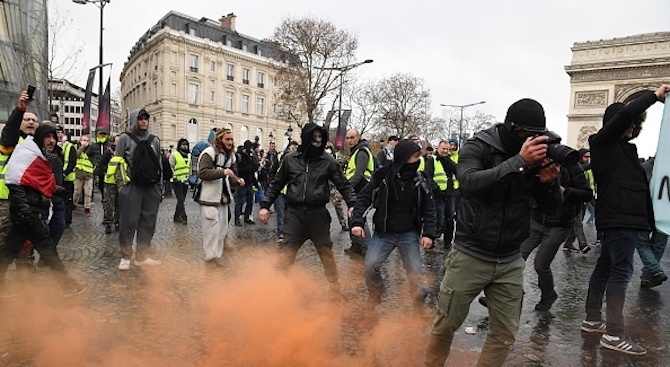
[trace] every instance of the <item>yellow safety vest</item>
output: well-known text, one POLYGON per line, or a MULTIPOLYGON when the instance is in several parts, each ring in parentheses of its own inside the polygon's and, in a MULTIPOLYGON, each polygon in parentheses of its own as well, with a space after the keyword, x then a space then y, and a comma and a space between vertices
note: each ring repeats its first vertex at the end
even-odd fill
MULTIPOLYGON (((8 200, 9 196, 9 190, 5 182, 5 176, 7 169, 7 163, 11 155, 0 154, 0 199, 8 200)), ((18 143, 20 143, 24 140, 23 137, 19 137, 18 143)))
MULTIPOLYGON (((113 185, 117 183, 115 178, 117 170, 121 165, 121 174, 125 177, 125 161, 123 157, 117 156, 113 156, 108 164, 106 173, 104 179, 104 183, 113 185)), ((128 181, 124 179, 124 182, 128 181)))
MULTIPOLYGON (((67 141, 65 142, 64 142, 62 146, 64 154, 64 167, 68 167, 69 163, 69 158, 71 149, 75 146, 71 143, 67 141)), ((68 175, 64 177, 64 181, 68 181, 71 182, 75 181, 76 177, 75 169, 71 171, 68 175)))
MULTIPOLYGON (((453 174, 452 177, 453 184, 453 188, 454 190, 459 188, 460 186, 459 182, 455 174, 453 174)), ((458 164, 459 157, 459 153, 457 152, 450 155, 449 156, 452 161, 457 164, 458 164)))
POLYGON ((185 161, 183 157, 178 151, 174 153, 175 160, 175 164, 172 181, 175 182, 183 182, 188 178, 191 158, 191 153, 188 154, 185 161))
MULTIPOLYGON (((370 150, 367 147, 361 148, 367 151, 368 157, 368 161, 366 169, 364 175, 365 180, 369 182, 371 180, 372 174, 374 171, 374 159, 370 150)), ((359 149, 350 157, 345 174, 346 179, 349 180, 355 175, 356 171, 356 157, 358 153, 361 149, 359 149)))
POLYGON ((87 173, 91 173, 91 175, 94 171, 93 165, 92 163, 85 152, 82 152, 80 156, 77 158, 77 162, 75 168, 87 173))
POLYGON ((0 154, 0 199, 8 199, 9 194, 9 190, 5 183, 5 176, 7 169, 7 162, 9 158, 9 156, 8 155, 0 154))
MULTIPOLYGON (((279 167, 277 171, 278 173, 281 168, 281 161, 283 157, 283 152, 282 152, 278 154, 278 157, 279 167)), ((280 191, 280 193, 285 195, 287 192, 287 185, 285 185, 280 191)))
MULTIPOLYGON (((447 190, 447 178, 446 173, 443 166, 440 161, 434 158, 433 157, 434 165, 433 180, 437 185, 441 191, 447 190)), ((419 166, 418 171, 425 171, 425 158, 420 156, 420 162, 419 166)))

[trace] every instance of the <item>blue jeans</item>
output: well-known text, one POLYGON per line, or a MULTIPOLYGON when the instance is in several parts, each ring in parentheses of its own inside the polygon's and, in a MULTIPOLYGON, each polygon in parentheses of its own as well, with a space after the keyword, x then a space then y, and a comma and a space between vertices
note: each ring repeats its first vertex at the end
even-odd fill
POLYGON ((668 236, 664 234, 655 231, 651 233, 651 237, 648 236, 648 232, 640 232, 636 245, 639 256, 643 264, 641 279, 644 280, 650 280, 657 274, 664 272, 660 266, 661 257, 662 259, 668 240, 668 236))
POLYGON ((602 231, 602 238, 601 242, 602 248, 601 253, 590 279, 586 307, 587 321, 600 321, 603 295, 606 295, 607 334, 621 336, 624 332, 623 308, 625 301, 626 290, 634 270, 633 261, 636 245, 639 239, 640 232, 647 233, 643 231, 628 229, 607 229, 602 231))
POLYGON ((49 230, 50 235, 55 245, 58 245, 62 237, 66 224, 66 205, 65 201, 61 201, 53 205, 53 211, 51 219, 48 224, 49 230))
POLYGON ((400 233, 374 233, 370 240, 365 258, 365 269, 364 274, 367 287, 371 296, 380 298, 384 288, 383 280, 381 274, 381 266, 395 248, 398 248, 409 283, 411 297, 414 302, 423 302, 423 291, 421 285, 421 256, 419 236, 415 231, 400 233))
POLYGON ((277 235, 283 235, 283 231, 284 219, 286 207, 285 195, 281 193, 277 196, 274 202, 274 207, 276 212, 277 218, 277 235))
POLYGON ((445 198, 434 197, 436 216, 436 238, 438 238, 442 235, 444 231, 445 221, 445 214, 447 206, 447 203, 445 198))

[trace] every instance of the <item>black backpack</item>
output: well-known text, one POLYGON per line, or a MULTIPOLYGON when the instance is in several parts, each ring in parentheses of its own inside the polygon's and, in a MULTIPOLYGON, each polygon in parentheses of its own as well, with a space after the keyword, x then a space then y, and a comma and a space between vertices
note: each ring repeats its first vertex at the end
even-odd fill
POLYGON ((160 183, 161 179, 161 169, 158 157, 153 150, 151 144, 155 136, 150 134, 146 140, 141 140, 132 133, 126 134, 135 141, 136 145, 132 155, 132 164, 130 167, 130 175, 131 183, 140 186, 151 186, 160 183))

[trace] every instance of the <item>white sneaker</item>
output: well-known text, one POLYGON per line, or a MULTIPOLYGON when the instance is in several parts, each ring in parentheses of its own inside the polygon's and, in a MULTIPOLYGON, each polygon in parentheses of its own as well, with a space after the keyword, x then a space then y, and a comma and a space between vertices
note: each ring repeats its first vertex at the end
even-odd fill
POLYGON ((125 271, 130 269, 131 260, 122 258, 117 269, 125 271))
POLYGON ((147 257, 145 260, 141 261, 140 261, 135 260, 134 263, 136 266, 154 266, 162 264, 162 262, 161 261, 152 259, 147 257))

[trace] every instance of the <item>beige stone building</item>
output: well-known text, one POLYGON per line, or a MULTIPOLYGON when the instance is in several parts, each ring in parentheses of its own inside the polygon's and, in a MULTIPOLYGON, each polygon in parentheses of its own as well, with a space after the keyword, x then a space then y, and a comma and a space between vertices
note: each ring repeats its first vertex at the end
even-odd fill
POLYGON ((133 48, 120 76, 123 111, 132 111, 144 105, 150 114, 150 131, 161 139, 163 149, 175 145, 179 138, 186 138, 192 145, 206 138, 213 127, 227 127, 233 130, 236 145, 242 145, 245 140, 253 141, 256 136, 262 147, 266 148, 271 139, 284 146, 291 121, 275 111, 272 59, 268 57, 272 47, 269 43, 237 33, 235 26, 236 16, 231 13, 217 21, 206 18, 197 19, 177 12, 171 11, 141 37, 133 48))
POLYGON ((655 90, 670 79, 670 32, 659 32, 604 40, 575 43, 572 48, 573 57, 571 65, 565 67, 565 71, 569 74, 571 89, 568 119, 568 134, 566 145, 579 148, 588 146, 588 136, 596 132, 602 125, 602 118, 606 107, 613 102, 628 102, 636 97, 639 92, 646 90, 655 90))

